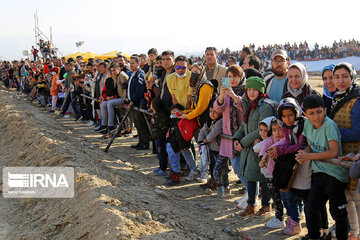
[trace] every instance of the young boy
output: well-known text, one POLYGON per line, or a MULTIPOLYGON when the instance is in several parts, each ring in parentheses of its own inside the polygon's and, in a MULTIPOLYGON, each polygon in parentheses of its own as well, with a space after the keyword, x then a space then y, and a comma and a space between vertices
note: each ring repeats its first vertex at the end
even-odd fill
MULTIPOLYGON (((211 178, 215 179, 213 173, 214 166, 215 164, 215 160, 219 153, 220 149, 220 144, 221 138, 220 134, 222 133, 222 113, 216 112, 213 106, 213 102, 211 102, 209 106, 209 114, 211 121, 204 125, 199 132, 198 141, 202 149, 201 154, 202 163, 200 181, 202 182, 206 182, 208 177, 208 165, 210 161, 210 168, 211 178), (205 148, 207 148, 208 155, 204 152, 206 152, 205 148)), ((206 190, 204 191, 209 191, 210 189, 206 190)))
POLYGON ((311 185, 311 189, 307 201, 308 212, 309 216, 307 218, 308 235, 305 239, 320 239, 321 220, 319 217, 319 212, 329 199, 330 212, 336 223, 336 237, 340 240, 346 240, 348 237, 348 229, 345 191, 348 180, 348 171, 343 167, 328 163, 321 160, 342 156, 341 141, 341 136, 338 127, 331 119, 326 116, 326 110, 323 99, 317 95, 308 95, 303 102, 303 107, 307 118, 304 125, 303 136, 306 137, 308 146, 307 149, 298 151, 295 158, 300 165, 312 160, 311 165, 313 171, 311 185))

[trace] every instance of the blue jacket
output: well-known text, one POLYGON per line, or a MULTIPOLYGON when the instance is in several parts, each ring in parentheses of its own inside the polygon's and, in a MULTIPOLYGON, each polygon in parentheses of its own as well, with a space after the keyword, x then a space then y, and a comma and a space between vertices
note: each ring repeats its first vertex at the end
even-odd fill
POLYGON ((135 106, 139 108, 140 104, 146 105, 146 101, 144 97, 144 93, 146 92, 145 78, 145 74, 143 70, 139 68, 132 78, 130 77, 128 84, 128 89, 127 94, 128 94, 127 98, 134 103, 135 106))

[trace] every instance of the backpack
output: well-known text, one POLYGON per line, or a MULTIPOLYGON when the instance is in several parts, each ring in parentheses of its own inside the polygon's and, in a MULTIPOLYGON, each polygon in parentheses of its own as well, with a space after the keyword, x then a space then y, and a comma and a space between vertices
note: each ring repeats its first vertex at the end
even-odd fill
POLYGON ((273 110, 274 116, 276 115, 276 111, 277 111, 278 104, 277 102, 272 100, 268 98, 265 98, 263 102, 260 104, 259 111, 259 115, 261 115, 262 107, 264 103, 265 103, 269 104, 272 108, 273 110))

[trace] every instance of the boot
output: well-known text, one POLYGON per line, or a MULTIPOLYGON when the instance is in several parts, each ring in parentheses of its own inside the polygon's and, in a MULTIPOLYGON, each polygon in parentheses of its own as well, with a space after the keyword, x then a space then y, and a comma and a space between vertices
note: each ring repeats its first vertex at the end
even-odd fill
POLYGON ((239 216, 243 217, 247 217, 252 216, 255 214, 255 206, 253 206, 247 205, 247 206, 244 211, 243 210, 240 214, 239 212, 239 216))

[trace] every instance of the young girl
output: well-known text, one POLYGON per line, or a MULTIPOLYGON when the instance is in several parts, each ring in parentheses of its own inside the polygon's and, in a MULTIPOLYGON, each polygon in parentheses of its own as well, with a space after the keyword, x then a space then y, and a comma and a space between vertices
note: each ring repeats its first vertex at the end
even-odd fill
POLYGON ((166 134, 169 128, 170 123, 168 115, 164 107, 162 100, 158 98, 152 99, 152 101, 150 106, 154 114, 151 119, 152 129, 152 136, 154 140, 156 146, 157 156, 159 160, 159 168, 155 172, 157 176, 165 176, 167 175, 166 171, 168 162, 168 156, 166 150, 166 134))
POLYGON ((43 74, 41 72, 38 77, 37 85, 36 86, 40 100, 41 107, 45 107, 46 103, 46 95, 47 83, 45 79, 43 74))
MULTIPOLYGON (((217 169, 216 176, 213 173, 215 165, 216 167, 215 160, 219 154, 221 137, 220 135, 222 132, 222 113, 215 111, 213 106, 213 102, 210 103, 209 114, 211 121, 204 124, 199 133, 198 140, 201 149, 200 153, 201 153, 202 164, 201 171, 200 181, 206 182, 208 177, 208 166, 210 162, 210 168, 211 178, 216 181, 218 186, 221 186, 223 182, 228 182, 227 178, 219 179, 225 176, 221 174, 222 169, 217 169)), ((209 191, 210 190, 204 189, 209 191)))
MULTIPOLYGON (((298 204, 297 195, 291 191, 289 191, 291 187, 295 187, 299 189, 310 189, 311 185, 311 171, 306 173, 300 174, 304 179, 294 179, 295 174, 293 172, 297 165, 295 158, 295 153, 302 148, 303 135, 302 135, 305 119, 302 115, 302 111, 297 101, 293 98, 285 98, 280 101, 277 111, 277 119, 284 135, 284 140, 276 143, 276 144, 268 149, 268 154, 272 159, 276 159, 273 174, 273 180, 274 188, 281 189, 280 195, 287 211, 288 218, 284 233, 288 235, 293 235, 297 234, 301 231, 299 206, 298 204)), ((301 168, 307 169, 309 166, 302 165, 301 168)))
POLYGON ((273 228, 275 229, 280 228, 284 228, 285 226, 283 219, 283 206, 281 198, 279 189, 274 188, 272 180, 275 163, 273 159, 268 155, 267 151, 273 144, 281 140, 283 136, 280 125, 278 123, 276 118, 273 118, 270 123, 270 128, 271 136, 270 136, 264 140, 259 153, 259 159, 262 159, 259 163, 259 168, 260 166, 262 172, 266 178, 266 183, 269 189, 271 198, 272 198, 275 206, 275 214, 274 218, 269 221, 266 225, 269 228, 273 228))
POLYGON ((51 72, 52 76, 52 84, 50 90, 50 94, 52 98, 52 102, 51 110, 48 112, 53 113, 55 112, 56 105, 58 98, 58 94, 61 87, 61 86, 59 83, 59 69, 55 67, 54 67, 51 72))
POLYGON ((265 101, 264 90, 265 92, 265 81, 259 77, 251 77, 246 80, 245 88, 246 92, 245 97, 241 99, 244 108, 243 123, 233 137, 234 141, 234 149, 240 153, 240 176, 246 180, 245 186, 248 192, 248 204, 244 211, 238 214, 243 217, 250 216, 255 214, 255 199, 257 182, 259 182, 262 189, 262 206, 257 215, 262 215, 270 211, 270 201, 269 190, 266 184, 264 176, 260 173, 260 169, 258 163, 258 154, 253 151, 254 140, 260 139, 258 126, 260 121, 267 117, 275 115, 274 114, 272 106, 265 101))

